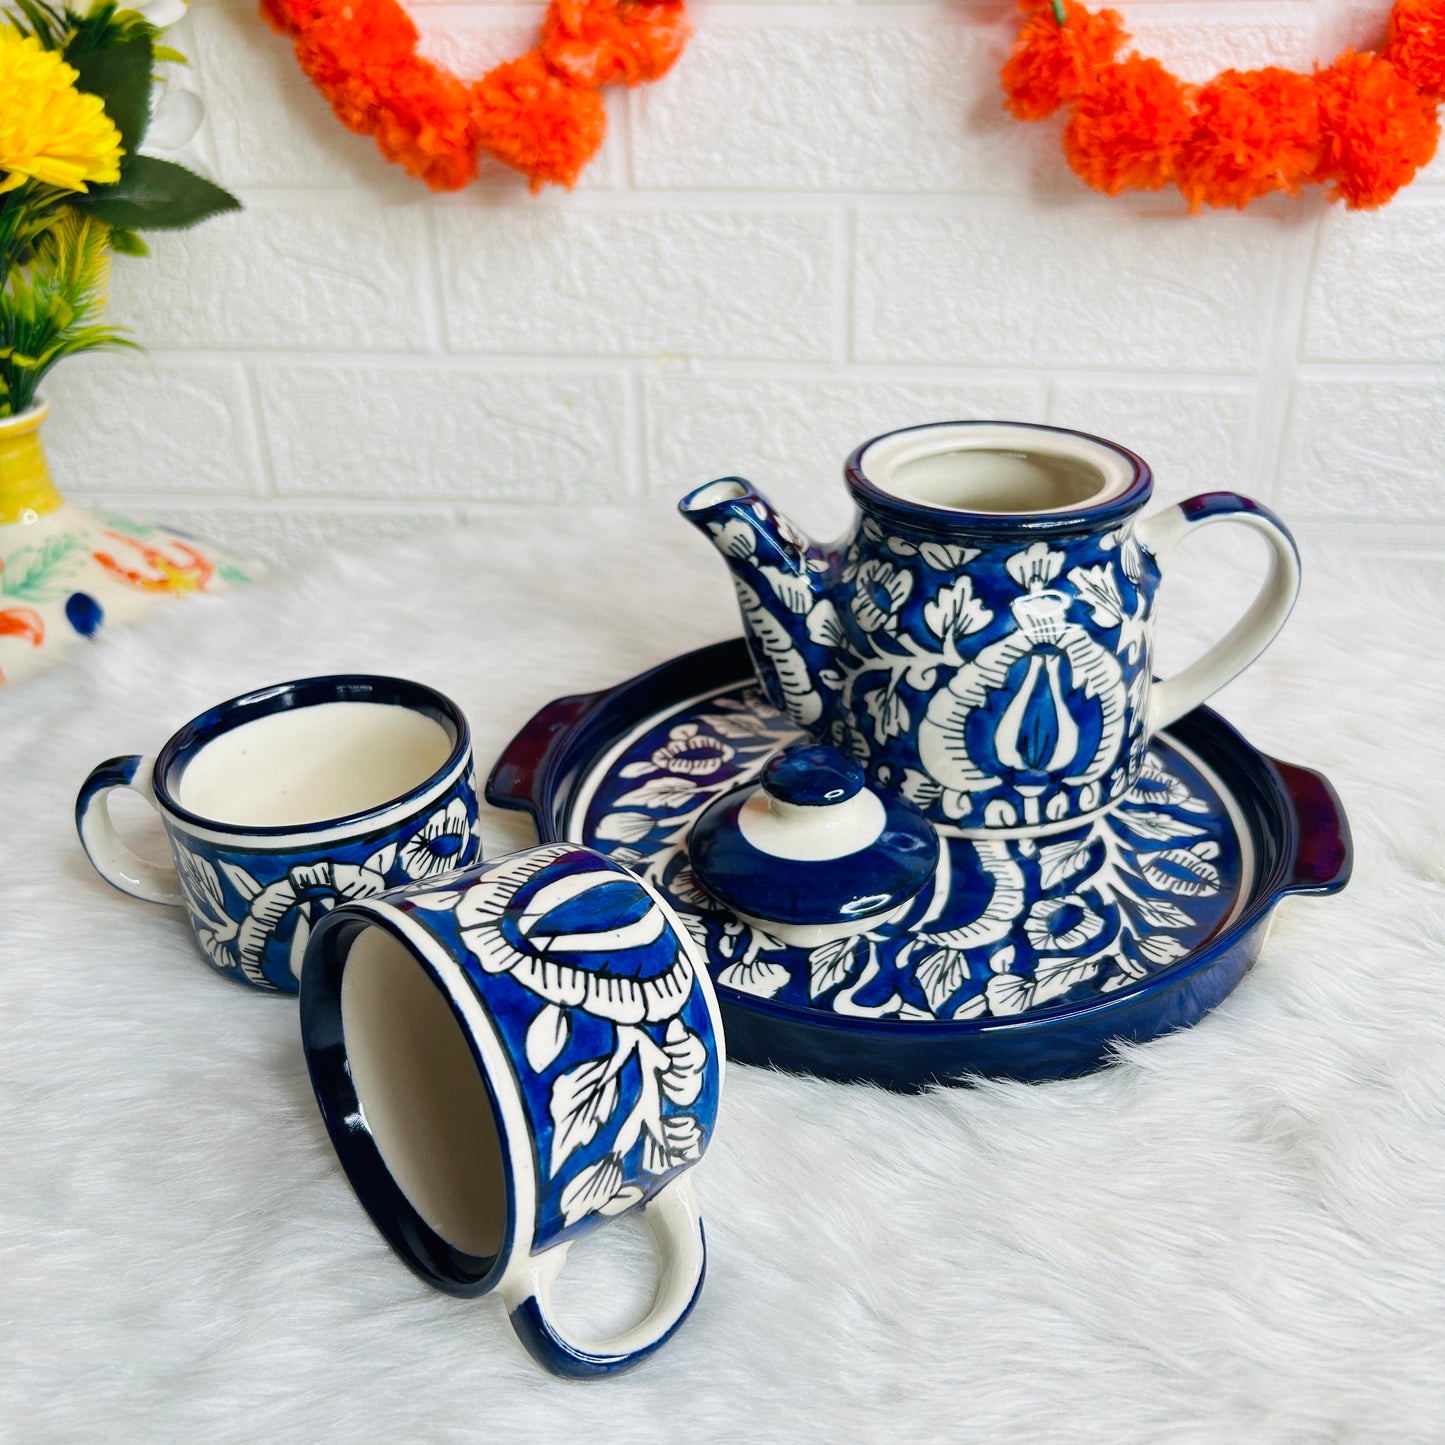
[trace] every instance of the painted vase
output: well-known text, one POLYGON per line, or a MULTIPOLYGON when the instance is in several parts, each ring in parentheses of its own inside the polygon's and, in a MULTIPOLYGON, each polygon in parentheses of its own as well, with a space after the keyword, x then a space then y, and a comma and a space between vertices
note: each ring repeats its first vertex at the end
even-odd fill
POLYGON ((101 515, 66 501, 52 481, 40 434, 49 409, 43 403, 17 417, 0 418, 0 683, 13 682, 53 661, 106 626, 146 611, 156 600, 214 591, 249 578, 243 566, 213 547, 173 531, 101 515))

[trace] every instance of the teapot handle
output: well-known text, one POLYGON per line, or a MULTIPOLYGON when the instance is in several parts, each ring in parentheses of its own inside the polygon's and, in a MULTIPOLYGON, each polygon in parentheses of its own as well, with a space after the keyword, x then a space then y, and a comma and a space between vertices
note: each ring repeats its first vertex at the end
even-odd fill
POLYGON ((1270 548, 1267 572, 1251 606, 1226 634, 1201 656, 1171 678, 1153 682, 1146 731, 1150 737, 1193 709, 1250 665, 1276 636, 1292 609, 1300 587, 1300 565, 1297 547, 1287 527, 1274 513, 1259 503, 1233 492, 1208 492, 1143 518, 1136 526, 1137 540, 1152 553, 1163 571, 1176 547, 1193 528, 1227 521, 1249 527, 1264 537, 1270 548))

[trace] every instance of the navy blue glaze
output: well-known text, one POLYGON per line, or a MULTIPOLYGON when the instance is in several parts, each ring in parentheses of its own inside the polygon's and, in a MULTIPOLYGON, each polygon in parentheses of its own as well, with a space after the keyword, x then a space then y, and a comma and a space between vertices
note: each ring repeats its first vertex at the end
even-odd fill
POLYGON ((654 1353, 673 1336, 691 1313, 701 1293, 706 1274, 705 1262, 698 1275, 691 1297, 670 1326, 647 1345, 628 1354, 586 1351, 566 1340, 544 1315, 535 1296, 529 1297, 511 1313, 510 1319, 521 1341, 535 1360, 555 1375, 577 1379, 598 1378, 632 1368, 654 1353))
POLYGON ((784 748, 772 757, 764 767, 760 776, 761 786, 769 796, 799 806, 821 806, 840 803, 857 795, 864 786, 864 772, 857 762, 829 746, 803 743, 784 748))
MULTIPOLYGON (((1206 776, 1163 742, 1151 750, 1137 786, 1114 811, 1035 838, 941 836, 936 876, 899 915, 867 897, 849 936, 805 943, 770 936, 767 922, 746 928, 718 913, 713 881, 691 869, 678 839, 693 840, 714 796, 731 797, 796 730, 746 684, 666 712, 631 738, 626 751, 611 761, 576 828, 576 836, 624 859, 667 893, 677 908, 696 914, 694 930, 709 952, 719 986, 817 1011, 933 1020, 1037 1014, 1046 1007, 1081 1006, 1156 973, 1209 939, 1228 917, 1243 885, 1237 828, 1206 776)), ((740 899, 780 892, 779 867, 750 853, 745 839, 703 826, 732 849, 727 871, 740 899)), ((866 857, 844 858, 836 886, 869 889, 871 868, 866 857)), ((829 869, 799 866, 787 882, 829 889, 829 869)), ((727 907, 752 919, 761 915, 728 897, 727 907)))
POLYGON ((133 780, 138 767, 143 760, 142 755, 129 755, 109 759, 96 766, 87 777, 78 793, 74 811, 77 828, 99 794, 108 788, 127 785, 133 780))
POLYGON ((685 939, 653 897, 624 868, 592 850, 553 844, 335 909, 314 931, 306 957, 300 1003, 302 1042, 316 1097, 331 1140, 357 1197, 394 1250, 422 1280, 453 1295, 476 1296, 505 1284, 514 1328, 533 1357, 554 1373, 579 1379, 634 1367, 668 1339, 693 1309, 705 1275, 705 1241, 697 1215, 684 1208, 681 1239, 664 1220, 665 1251, 681 1250, 679 1290, 636 1331, 645 1342, 632 1351, 590 1350, 568 1341, 547 1318, 545 1279, 556 1257, 533 1276, 530 1259, 654 1200, 702 1155, 715 1129, 721 1082, 720 1045, 705 989, 685 939), (396 1183, 369 1128, 351 1075, 342 1012, 344 974, 352 948, 367 927, 381 927, 398 941, 446 1001, 486 1087, 499 1135, 507 1217, 497 1254, 480 1257, 458 1249, 429 1226, 396 1183), (532 1217, 519 1215, 517 1200, 534 1197, 532 1217), (517 1300, 516 1280, 541 1294, 517 1300))
MULTIPOLYGON (((1127 796, 1139 777, 1148 745, 1151 637, 1161 570, 1134 520, 1153 489, 1148 468, 1134 453, 1098 438, 1043 426, 1022 426, 1018 446, 1046 455, 1049 436, 1091 443, 1109 452, 1120 490, 1111 497, 1099 471, 1099 500, 1058 512, 974 512, 895 497, 865 474, 874 438, 851 455, 844 474, 860 513, 835 546, 822 547, 801 536, 749 482, 730 477, 692 491, 679 506, 722 554, 733 573, 754 668, 771 704, 813 740, 832 744, 860 761, 874 790, 903 795, 935 823, 968 829, 1034 829, 1089 816, 1127 796)), ((1187 520, 1246 513, 1268 521, 1288 540, 1280 520, 1254 502, 1221 491, 1185 506, 1187 520)), ((998 423, 952 423, 887 434, 887 440, 916 431, 949 444, 948 428, 997 427, 998 423)))
MULTIPOLYGON (((759 919, 798 925, 829 925, 869 918, 899 906, 915 896, 935 873, 939 855, 938 835, 917 810, 898 798, 882 798, 886 822, 879 836, 858 852, 823 861, 786 859, 753 848, 739 827, 738 814, 755 789, 744 787, 723 795, 697 818, 688 837, 688 855, 698 880, 711 896, 731 910, 759 919)), ((797 792, 808 793, 809 759, 821 754, 846 764, 831 748, 805 744, 786 748, 762 767, 762 789, 772 795, 774 767, 780 757, 788 760, 787 773, 800 782, 797 792)), ((861 787, 861 770, 851 769, 861 787)))
POLYGON ((186 831, 161 814, 171 840, 196 937, 209 964, 234 981, 286 993, 298 992, 296 949, 304 950, 307 934, 336 903, 348 898, 373 896, 413 880, 413 851, 424 846, 432 851, 423 866, 441 872, 470 864, 481 856, 481 845, 474 829, 476 801, 474 778, 464 773, 448 793, 400 821, 350 833, 345 841, 306 846, 304 841, 266 846, 220 845, 186 831), (445 832, 424 845, 421 841, 433 819, 454 819, 455 832, 445 832))
MULTIPOLYGON (((592 1059, 603 1057, 616 1047, 616 1026, 583 1007, 568 1010, 570 1025, 567 1046, 545 1069, 535 1071, 524 1067, 526 1034, 540 1007, 538 998, 508 973, 485 973, 464 940, 455 913, 423 907, 414 900, 432 891, 424 885, 392 893, 386 900, 436 936, 448 951, 464 961, 469 980, 487 1010, 513 1062, 529 1115, 530 1130, 542 1180, 549 1179, 543 1164, 553 1146, 555 1123, 550 1111, 551 1094, 560 1076, 592 1059)), ((540 1195, 535 1237, 538 1250, 591 1229, 599 1220, 595 1214, 569 1226, 564 1221, 560 1195, 581 1170, 598 1164, 612 1149, 616 1128, 603 1128, 586 1144, 569 1154, 565 1172, 554 1175, 540 1195)), ((547 955, 555 963, 642 980, 658 977, 677 957, 677 940, 668 932, 655 946, 624 955, 582 956, 553 951, 547 955)), ((640 1188, 649 1199, 687 1165, 680 1163, 661 1172, 642 1172, 642 1139, 636 1140, 621 1159, 622 1183, 640 1188)), ((704 1149, 717 1115, 719 1080, 714 1066, 697 1101, 685 1111, 699 1120, 704 1149)), ((651 900, 629 879, 619 876, 614 892, 622 896, 604 900, 614 915, 596 921, 599 928, 623 922, 623 913, 651 900)), ((694 987, 684 1007, 675 1016, 695 1037, 708 1038, 712 1032, 702 991, 694 987)), ((635 1056, 622 1067, 622 1098, 610 1117, 614 1123, 622 1119, 641 1088, 641 1065, 635 1056)), ((575 871, 617 871, 617 865, 588 850, 577 849, 563 860, 575 871)), ((445 881, 448 892, 461 889, 498 866, 494 861, 445 881)), ((640 1026, 658 1047, 664 1046, 665 1023, 640 1026)), ((528 891, 520 888, 509 910, 514 913, 526 906, 528 891)))
MULTIPOLYGON (((525 859, 519 854, 477 865, 437 881, 389 891, 382 900, 435 938, 441 949, 460 963, 511 1062, 514 1079, 528 1117, 528 1131, 540 1183, 537 1217, 530 1222, 536 1251, 591 1230, 600 1221, 596 1213, 568 1222, 562 1199, 569 1183, 616 1152, 619 1128, 642 1096, 644 1068, 638 1035, 649 1041, 648 1047, 667 1052, 669 1027, 675 1023, 708 1047, 710 1062, 696 1095, 685 1107, 675 1106, 665 1094, 659 1105, 663 1119, 690 1117, 698 1131, 684 1158, 667 1161, 666 1167, 647 1167, 645 1137, 635 1136, 619 1154, 617 1186, 639 1189, 639 1203, 653 1197, 705 1150, 715 1124, 720 1083, 716 1059, 711 1056, 711 1025, 703 990, 693 985, 684 1002, 665 1018, 619 1026, 586 1001, 566 1009, 565 1043, 542 1068, 528 1063, 527 1032, 549 1001, 490 957, 486 968, 469 941, 464 895, 477 884, 500 879, 508 898, 496 930, 512 950, 565 968, 642 982, 660 978, 679 959, 679 940, 669 927, 654 944, 612 952, 579 953, 555 946, 539 949, 519 931, 518 922, 540 890, 563 876, 597 875, 598 887, 568 907, 567 918, 550 917, 554 929, 602 934, 624 926, 657 905, 617 864, 586 848, 563 849, 547 869, 513 885, 506 871, 525 859), (561 1168, 549 1167, 558 1125, 551 1106, 560 1079, 588 1063, 614 1056, 630 1042, 634 1047, 619 1063, 616 1100, 593 1135, 567 1152, 561 1168)), ((364 904, 340 907, 316 929, 303 978, 310 976, 309 958, 339 955, 335 967, 339 979, 348 935, 333 937, 348 919, 371 918, 364 904)), ((339 1006, 332 985, 322 982, 312 1002, 302 990, 303 1038, 324 1037, 339 1006)))
POLYGON ((755 671, 771 703, 801 729, 859 759, 873 788, 905 795, 933 822, 962 827, 1022 827, 1088 814, 1129 790, 1143 759, 1149 627, 1160 582, 1160 567, 1134 537, 1133 514, 1147 499, 1151 485, 1143 462, 1124 452, 1138 470, 1133 484, 1114 502, 1064 516, 1018 517, 944 510, 891 499, 872 486, 853 486, 862 515, 837 547, 822 548, 797 535, 753 486, 736 478, 695 490, 679 504, 686 517, 725 551, 736 583, 755 671))
POLYGON ((1179 507, 1185 518, 1192 523, 1213 517, 1226 517, 1243 513, 1256 515, 1272 523, 1290 544, 1298 564, 1299 558, 1298 548, 1288 528, 1273 510, 1252 498, 1228 490, 1219 490, 1197 495, 1180 503, 1179 507))
MULTIPOLYGON (((1012 1018, 870 1020, 758 997, 719 986, 731 1057, 839 1079, 862 1079, 905 1090, 980 1074, 1038 1080, 1085 1073, 1106 1063, 1114 1040, 1144 1040, 1197 1021, 1231 990, 1258 954, 1269 912, 1289 892, 1334 893, 1348 882, 1351 860, 1348 828, 1335 793, 1320 775, 1263 757, 1212 711, 1201 707, 1169 730, 1215 772, 1241 812, 1254 855, 1251 873, 1237 883, 1244 900, 1237 916, 1189 949, 1187 955, 1136 984, 1082 1005, 1068 1002, 1012 1018)), ((645 719, 748 676, 749 654, 741 639, 688 654, 607 692, 565 700, 569 720, 543 743, 526 727, 495 768, 486 796, 494 805, 528 810, 544 839, 581 826, 576 810, 579 787, 602 754, 645 719)))
MULTIPOLYGON (((219 704, 181 728, 158 754, 151 779, 198 946, 209 965, 236 983, 285 994, 297 993, 299 965, 312 927, 340 900, 374 896, 390 888, 475 862, 481 857, 475 777, 468 766, 447 789, 437 790, 470 752, 470 733, 459 707, 442 694, 419 683, 384 677, 338 675, 276 685, 219 704), (207 742, 241 724, 290 708, 333 701, 362 701, 400 705, 423 713, 444 728, 452 742, 446 763, 399 800, 346 817, 293 826, 257 827, 212 821, 188 811, 176 799, 185 766, 207 742), (340 829, 342 838, 322 836, 340 829)), ((104 762, 85 779, 76 803, 76 828, 102 788, 132 781, 139 757, 104 762)))
POLYGON ((100 603, 88 593, 77 591, 68 597, 65 604, 66 617, 75 631, 82 636, 89 637, 93 636, 102 624, 104 613, 100 603))

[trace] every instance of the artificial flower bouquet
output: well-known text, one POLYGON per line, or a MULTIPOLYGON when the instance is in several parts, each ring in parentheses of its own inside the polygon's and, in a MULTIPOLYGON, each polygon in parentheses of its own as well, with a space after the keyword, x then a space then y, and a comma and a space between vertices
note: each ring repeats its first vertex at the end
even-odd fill
POLYGON ((239 209, 239 202, 223 189, 176 161, 143 151, 167 89, 157 67, 184 64, 184 56, 158 42, 162 25, 184 14, 184 5, 174 0, 122 9, 112 0, 99 0, 83 13, 54 7, 43 0, 14 0, 0 10, 0 335, 0 418, 21 415, 33 407, 41 379, 62 357, 96 347, 128 344, 122 334, 101 324, 109 253, 147 254, 140 230, 186 228, 223 211, 239 209))
POLYGON ((64 499, 50 477, 40 435, 47 409, 37 394, 43 378, 63 357, 99 347, 132 345, 121 332, 102 323, 110 253, 147 254, 139 231, 188 227, 239 204, 232 195, 158 150, 178 150, 199 121, 199 102, 161 77, 185 58, 159 43, 160 30, 185 14, 185 0, 134 0, 130 9, 100 0, 82 13, 37 0, 0 0, 0 685, 37 669, 114 623, 146 609, 157 599, 206 591, 245 576, 226 556, 190 537, 94 514, 64 499))

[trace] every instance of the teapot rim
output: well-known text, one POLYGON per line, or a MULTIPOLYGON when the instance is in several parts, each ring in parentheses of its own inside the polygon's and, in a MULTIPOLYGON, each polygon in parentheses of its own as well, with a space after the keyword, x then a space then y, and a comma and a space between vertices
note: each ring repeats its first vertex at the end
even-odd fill
POLYGON ((1056 534, 1104 529, 1127 518, 1147 503, 1154 489, 1151 469, 1140 456, 1117 443, 1086 432, 1039 423, 976 419, 926 423, 881 433, 857 446, 844 465, 845 484, 862 511, 888 523, 936 534, 941 530, 1007 534, 1056 534), (1020 510, 970 509, 893 491, 869 474, 870 451, 891 442, 902 456, 881 459, 903 465, 945 452, 987 448, 1082 462, 1100 471, 1105 485, 1079 499, 1070 499, 1055 507, 1020 510), (936 433, 937 444, 922 449, 907 447, 907 440, 921 433, 936 433), (949 444, 966 430, 973 448, 949 444), (1054 439, 1053 446, 1026 445, 1035 436, 1054 439), (1009 446, 1010 433, 1026 444, 1009 446))

